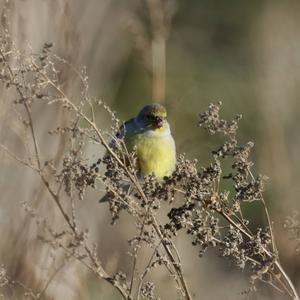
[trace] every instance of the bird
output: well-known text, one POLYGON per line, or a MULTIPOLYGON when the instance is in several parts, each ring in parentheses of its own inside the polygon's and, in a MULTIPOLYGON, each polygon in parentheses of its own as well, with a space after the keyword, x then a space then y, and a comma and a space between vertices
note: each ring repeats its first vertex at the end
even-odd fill
POLYGON ((164 106, 158 103, 150 103, 152 104, 145 105, 135 117, 127 121, 122 125, 118 135, 119 138, 123 138, 126 146, 129 152, 135 151, 137 158, 137 167, 139 175, 143 177, 148 175, 153 174, 159 179, 161 179, 172 174, 175 169, 176 161, 176 151, 175 142, 170 130, 170 126, 167 120, 167 112, 164 106))
MULTIPOLYGON (((116 136, 119 139, 123 139, 129 153, 135 151, 137 159, 137 163, 136 166, 139 177, 142 178, 148 175, 153 174, 158 180, 162 180, 166 177, 171 176, 176 166, 176 148, 174 139, 171 133, 170 126, 167 120, 167 112, 164 106, 158 103, 152 103, 144 106, 136 116, 123 123, 116 136)), ((109 199, 105 196, 98 202, 105 202, 109 199)))

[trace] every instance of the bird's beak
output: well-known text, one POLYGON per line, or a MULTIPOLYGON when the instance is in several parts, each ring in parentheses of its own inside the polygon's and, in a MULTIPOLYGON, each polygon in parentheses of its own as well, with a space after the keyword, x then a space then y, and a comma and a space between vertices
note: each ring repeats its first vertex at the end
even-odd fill
POLYGON ((156 118, 155 116, 155 124, 157 128, 161 128, 163 125, 163 118, 157 116, 156 118))

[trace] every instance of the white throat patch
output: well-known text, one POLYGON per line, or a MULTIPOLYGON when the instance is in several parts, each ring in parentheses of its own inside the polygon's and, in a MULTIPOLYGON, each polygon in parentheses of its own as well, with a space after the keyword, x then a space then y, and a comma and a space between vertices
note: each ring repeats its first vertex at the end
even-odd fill
POLYGON ((164 137, 168 136, 172 133, 170 131, 170 127, 167 121, 166 123, 166 127, 164 131, 157 132, 157 131, 149 129, 144 127, 138 122, 137 118, 134 118, 134 122, 135 124, 138 128, 142 128, 144 132, 143 133, 148 136, 159 137, 163 138, 164 137))

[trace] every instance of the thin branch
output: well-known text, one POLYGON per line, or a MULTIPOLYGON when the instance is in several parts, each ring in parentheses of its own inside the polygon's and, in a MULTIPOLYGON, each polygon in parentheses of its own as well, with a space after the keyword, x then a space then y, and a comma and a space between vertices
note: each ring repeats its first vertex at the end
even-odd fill
POLYGON ((0 148, 9 156, 14 160, 36 171, 39 170, 36 167, 29 163, 24 160, 25 159, 20 158, 17 156, 5 146, 1 144, 0 143, 0 148))
MULTIPOLYGON (((93 128, 101 143, 105 147, 108 152, 118 163, 123 169, 126 173, 129 178, 136 188, 138 192, 145 201, 148 201, 136 177, 130 172, 125 164, 119 158, 106 141, 94 122, 91 121, 83 112, 78 109, 76 105, 71 102, 63 91, 48 77, 45 74, 41 73, 52 87, 59 93, 61 94, 63 98, 62 101, 66 102, 73 110, 77 113, 93 128)), ((179 276, 184 290, 187 298, 189 300, 191 299, 191 297, 181 269, 176 262, 172 253, 169 248, 168 244, 166 243, 162 234, 156 221, 153 216, 153 226, 160 239, 162 239, 164 248, 171 262, 179 276)), ((37 71, 39 72, 37 65, 36 67, 37 71)))
POLYGON ((66 264, 66 262, 63 262, 53 273, 47 281, 44 287, 40 293, 39 294, 37 300, 41 299, 42 297, 45 293, 47 289, 55 277, 61 270, 66 264))
MULTIPOLYGON (((292 291, 294 300, 299 300, 299 298, 296 290, 292 282, 287 274, 280 264, 278 260, 279 259, 275 259, 274 263, 284 278, 288 286, 285 286, 286 291, 289 293, 288 288, 292 291)), ((228 223, 238 230, 248 238, 252 240, 254 236, 249 233, 242 227, 233 220, 231 219, 229 215, 225 213, 222 209, 214 209, 215 212, 219 214, 228 221, 228 223)), ((273 254, 267 249, 266 248, 262 246, 262 248, 267 255, 271 258, 274 258, 273 254)), ((183 194, 183 195, 187 194, 185 192, 177 188, 177 192, 179 192, 183 194)))
POLYGON ((147 265, 146 266, 144 271, 141 276, 137 292, 137 299, 139 300, 140 296, 140 292, 142 285, 144 279, 148 273, 150 269, 150 266, 156 253, 157 253, 157 250, 161 244, 161 242, 160 240, 158 244, 155 248, 151 256, 147 265))
MULTIPOLYGON (((260 199, 263 206, 266 219, 270 230, 271 240, 272 252, 274 253, 278 253, 275 241, 274 233, 273 228, 272 222, 270 217, 269 214, 264 198, 261 192, 260 194, 260 199)), ((254 176, 251 171, 252 170, 248 169, 249 174, 251 178, 253 181, 255 180, 254 176)))

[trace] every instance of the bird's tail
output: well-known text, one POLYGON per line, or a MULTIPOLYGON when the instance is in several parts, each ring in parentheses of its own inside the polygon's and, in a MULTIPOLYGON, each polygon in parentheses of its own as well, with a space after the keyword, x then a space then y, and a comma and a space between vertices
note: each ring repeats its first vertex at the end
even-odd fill
POLYGON ((103 197, 102 196, 98 202, 101 203, 109 202, 109 198, 110 199, 108 195, 108 193, 106 193, 103 197))

